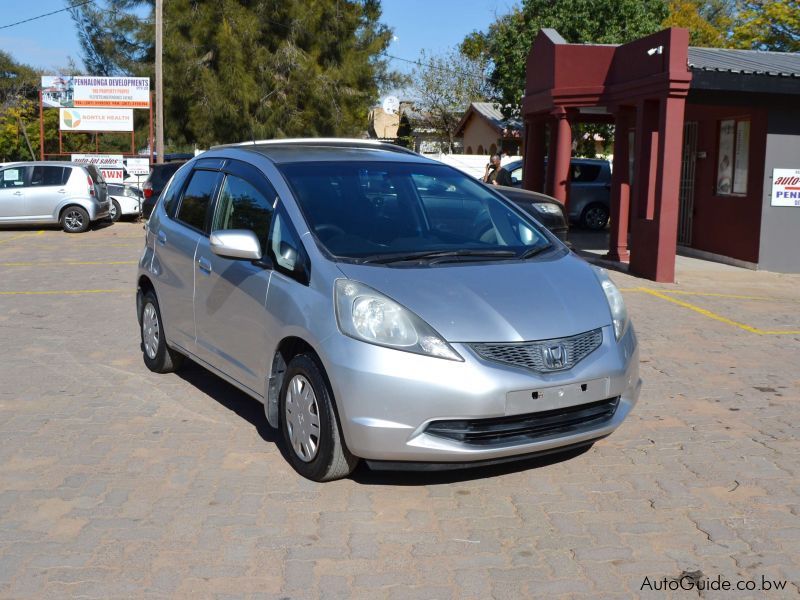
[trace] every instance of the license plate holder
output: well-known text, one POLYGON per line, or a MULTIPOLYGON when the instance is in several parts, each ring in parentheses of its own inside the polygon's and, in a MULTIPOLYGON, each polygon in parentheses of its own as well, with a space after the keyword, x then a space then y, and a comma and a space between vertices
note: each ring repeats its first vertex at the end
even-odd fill
POLYGON ((587 381, 551 386, 545 386, 523 390, 508 392, 506 398, 506 415, 522 414, 556 409, 599 401, 609 398, 610 388, 610 378, 601 378, 587 381))

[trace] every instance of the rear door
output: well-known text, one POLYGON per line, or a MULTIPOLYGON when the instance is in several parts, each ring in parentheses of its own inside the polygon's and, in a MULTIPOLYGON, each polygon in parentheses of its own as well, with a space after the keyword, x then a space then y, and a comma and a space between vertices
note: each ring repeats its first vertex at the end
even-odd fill
POLYGON ((150 226, 155 237, 154 247, 159 274, 157 291, 166 334, 170 342, 194 353, 196 337, 194 321, 194 301, 196 250, 199 241, 207 236, 208 213, 222 177, 219 171, 196 169, 188 173, 188 181, 172 182, 183 186, 173 191, 181 195, 175 197, 175 205, 169 205, 169 214, 160 206, 156 218, 150 226))
MULTIPOLYGON (((198 243, 195 271, 195 313, 198 356, 260 396, 264 395, 267 370, 271 359, 267 354, 265 307, 272 270, 263 264, 256 264, 251 261, 229 259, 218 256, 211 251, 208 238, 202 237, 198 243)), ((229 161, 224 169, 225 173, 211 223, 211 232, 224 230, 241 229, 253 231, 261 242, 262 256, 268 256, 267 242, 277 195, 272 185, 258 169, 238 161, 229 161)))
POLYGON ((28 214, 36 219, 45 219, 53 216, 59 204, 68 196, 66 184, 71 174, 71 167, 43 165, 30 167, 31 172, 29 185, 26 190, 26 202, 28 214))
POLYGON ((26 190, 25 185, 25 179, 27 167, 23 166, 11 166, 0 170, 0 221, 10 221, 19 219, 27 216, 25 201, 26 190))

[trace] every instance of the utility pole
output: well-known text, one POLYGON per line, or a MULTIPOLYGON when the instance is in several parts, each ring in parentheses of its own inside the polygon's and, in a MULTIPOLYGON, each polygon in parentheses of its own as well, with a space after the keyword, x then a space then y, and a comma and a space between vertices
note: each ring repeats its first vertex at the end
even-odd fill
POLYGON ((156 128, 156 163, 164 163, 164 140, 163 87, 162 57, 163 51, 163 0, 155 0, 155 72, 156 128))

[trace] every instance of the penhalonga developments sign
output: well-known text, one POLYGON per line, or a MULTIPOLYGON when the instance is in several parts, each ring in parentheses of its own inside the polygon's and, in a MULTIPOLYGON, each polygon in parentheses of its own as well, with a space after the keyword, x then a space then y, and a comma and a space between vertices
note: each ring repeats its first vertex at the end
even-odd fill
POLYGON ((150 108, 150 91, 149 78, 133 77, 114 77, 68 76, 57 75, 55 76, 42 76, 42 99, 44 107, 70 108, 74 107, 111 108, 150 108))

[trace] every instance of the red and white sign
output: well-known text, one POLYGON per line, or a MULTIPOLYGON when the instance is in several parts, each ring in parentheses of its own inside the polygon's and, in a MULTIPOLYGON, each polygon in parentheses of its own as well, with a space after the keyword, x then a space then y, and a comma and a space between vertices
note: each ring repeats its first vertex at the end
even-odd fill
POLYGON ((771 206, 796 207, 800 207, 800 169, 773 169, 771 200, 771 206))
POLYGON ((80 164, 94 164, 100 171, 107 183, 123 183, 125 178, 124 173, 124 161, 122 155, 100 155, 78 154, 71 154, 71 161, 80 164))
POLYGON ((133 109, 60 108, 60 130, 65 131, 105 131, 128 132, 133 131, 133 109))

